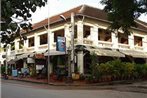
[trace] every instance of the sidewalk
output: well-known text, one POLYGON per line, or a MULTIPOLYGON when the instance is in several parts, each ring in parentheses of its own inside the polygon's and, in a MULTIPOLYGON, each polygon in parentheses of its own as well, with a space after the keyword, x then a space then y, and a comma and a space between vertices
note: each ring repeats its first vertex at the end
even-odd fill
POLYGON ((133 81, 134 80, 129 80, 125 81, 127 80, 117 81, 106 82, 96 83, 87 83, 84 81, 73 81, 72 83, 68 83, 65 81, 50 81, 49 84, 47 79, 43 79, 29 78, 21 78, 9 76, 10 81, 11 80, 15 80, 29 82, 41 84, 47 84, 55 86, 99 86, 112 85, 127 84, 128 84, 133 87, 143 88, 147 89, 147 80, 145 81, 139 80, 133 81))

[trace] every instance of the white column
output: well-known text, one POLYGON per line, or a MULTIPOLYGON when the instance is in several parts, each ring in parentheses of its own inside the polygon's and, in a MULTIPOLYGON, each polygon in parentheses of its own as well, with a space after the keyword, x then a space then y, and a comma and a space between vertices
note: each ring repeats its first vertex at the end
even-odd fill
POLYGON ((27 52, 28 44, 28 40, 24 40, 24 44, 23 48, 25 53, 27 52))
POLYGON ((130 48, 130 49, 134 49, 134 35, 132 33, 128 36, 128 40, 130 48))
POLYGON ((84 60, 83 51, 79 52, 77 54, 77 63, 79 71, 80 74, 84 73, 84 61, 83 63, 84 60))
POLYGON ((56 47, 53 47, 54 41, 54 33, 52 32, 50 32, 50 50, 54 49, 56 47))
POLYGON ((83 22, 79 21, 77 24, 77 44, 83 44, 83 32, 84 34, 83 26, 83 22))
POLYGON ((18 40, 15 40, 15 48, 16 54, 19 48, 19 44, 18 40))
POLYGON ((113 31, 111 34, 112 40, 112 44, 113 46, 112 47, 116 49, 118 48, 118 37, 116 32, 114 33, 113 31))
MULTIPOLYGON (((83 44, 83 35, 84 31, 83 26, 83 22, 81 21, 80 20, 77 24, 77 44, 83 44)), ((83 56, 83 52, 81 51, 82 52, 78 52, 77 55, 77 62, 78 68, 80 73, 84 73, 84 67, 83 60, 84 60, 83 56)))
POLYGON ((143 48, 146 53, 147 51, 147 36, 144 36, 142 40, 143 40, 143 48))
POLYGON ((64 35, 66 39, 66 47, 69 47, 70 46, 70 42, 71 38, 69 26, 70 25, 66 24, 65 25, 64 29, 65 35, 64 35))
POLYGON ((34 36, 35 34, 34 38, 35 40, 34 44, 35 42, 34 46, 35 45, 34 47, 36 48, 33 50, 38 51, 38 47, 40 44, 40 38, 39 37, 35 32, 34 36))
POLYGON ((93 44, 94 46, 98 46, 98 27, 94 26, 95 27, 91 27, 90 30, 90 37, 93 42, 93 44))
POLYGON ((23 68, 27 68, 27 65, 26 60, 23 60, 23 68))

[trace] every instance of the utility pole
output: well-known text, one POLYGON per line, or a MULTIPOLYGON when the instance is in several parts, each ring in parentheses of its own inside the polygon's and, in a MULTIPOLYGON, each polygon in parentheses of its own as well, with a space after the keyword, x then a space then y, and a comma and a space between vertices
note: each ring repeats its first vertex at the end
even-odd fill
POLYGON ((8 52, 9 44, 7 44, 6 49, 6 56, 5 69, 5 73, 7 76, 8 72, 8 62, 7 64, 8 60, 8 52))
POLYGON ((74 64, 75 66, 75 61, 74 57, 75 59, 74 50, 74 28, 75 24, 74 17, 74 13, 72 11, 71 16, 71 32, 72 30, 71 35, 71 64, 72 72, 74 72, 74 66, 75 68, 74 64))
POLYGON ((48 85, 50 82, 50 68, 51 70, 50 66, 51 68, 50 61, 50 20, 49 15, 50 13, 49 12, 50 8, 49 7, 50 7, 49 2, 49 0, 48 0, 48 25, 47 29, 48 41, 48 61, 47 59, 48 65, 48 74, 47 72, 48 80, 48 85))

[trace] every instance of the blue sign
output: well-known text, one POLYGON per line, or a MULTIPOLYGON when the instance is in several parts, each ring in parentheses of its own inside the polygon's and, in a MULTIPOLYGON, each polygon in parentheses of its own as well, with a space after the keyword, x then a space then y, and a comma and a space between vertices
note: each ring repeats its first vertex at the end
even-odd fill
POLYGON ((57 37, 57 51, 65 52, 66 50, 66 41, 65 37, 57 37))
POLYGON ((19 72, 16 70, 12 70, 12 76, 15 77, 19 74, 16 74, 19 72))

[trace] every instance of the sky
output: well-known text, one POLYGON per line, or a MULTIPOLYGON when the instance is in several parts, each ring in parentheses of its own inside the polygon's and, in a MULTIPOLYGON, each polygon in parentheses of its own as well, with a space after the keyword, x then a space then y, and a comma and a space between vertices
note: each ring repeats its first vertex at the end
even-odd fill
MULTIPOLYGON (((101 9, 102 9, 105 7, 101 4, 100 3, 101 0, 49 0, 48 4, 44 7, 40 8, 37 8, 36 12, 32 14, 32 23, 36 23, 43 20, 44 19, 48 18, 48 16, 53 16, 66 11, 71 9, 72 8, 77 7, 77 6, 85 4, 91 6, 101 9)), ((146 15, 142 15, 139 19, 143 21, 147 22, 147 15, 145 16, 146 15)))

